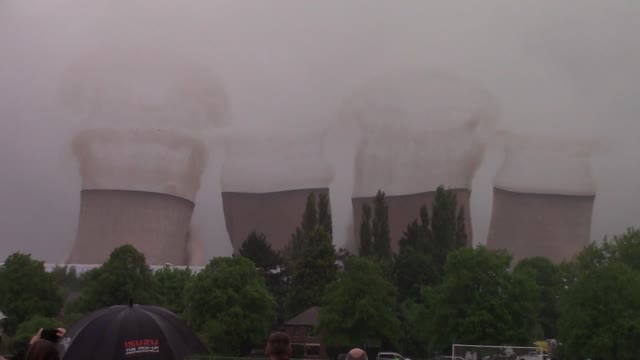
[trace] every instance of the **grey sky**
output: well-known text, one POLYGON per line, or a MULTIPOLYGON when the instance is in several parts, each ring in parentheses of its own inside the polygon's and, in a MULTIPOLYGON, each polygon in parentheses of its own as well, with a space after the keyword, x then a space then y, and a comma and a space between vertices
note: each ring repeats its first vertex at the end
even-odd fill
MULTIPOLYGON (((31 252, 37 257, 53 261, 62 261, 74 240, 81 182, 71 145, 73 133, 88 127, 137 126, 117 120, 80 116, 81 111, 64 102, 63 90, 70 71, 92 59, 117 55, 142 65, 156 58, 171 58, 176 64, 193 63, 222 83, 231 125, 224 129, 216 124, 192 123, 178 115, 157 126, 176 128, 203 138, 209 149, 208 165, 204 171, 194 216, 194 234, 204 242, 210 256, 228 254, 231 249, 226 235, 219 192, 222 157, 222 133, 270 136, 282 132, 295 134, 335 126, 341 105, 362 83, 381 74, 406 69, 444 71, 483 86, 497 101, 500 112, 499 129, 530 135, 556 135, 571 138, 594 137, 605 146, 592 160, 597 192, 592 235, 595 240, 640 223, 640 162, 637 158, 640 104, 636 98, 640 91, 640 48, 635 37, 640 31, 640 3, 633 0, 514 1, 498 0, 479 2, 424 1, 221 1, 72 1, 0 0, 0 216, 0 258, 16 250, 31 252)), ((500 163, 500 152, 490 148, 473 182, 472 209, 476 241, 484 242, 491 213, 491 182, 500 163)), ((352 159, 331 157, 333 164, 334 185, 341 189, 353 187, 352 159)), ((143 118, 139 126, 154 126, 153 119, 143 118)))

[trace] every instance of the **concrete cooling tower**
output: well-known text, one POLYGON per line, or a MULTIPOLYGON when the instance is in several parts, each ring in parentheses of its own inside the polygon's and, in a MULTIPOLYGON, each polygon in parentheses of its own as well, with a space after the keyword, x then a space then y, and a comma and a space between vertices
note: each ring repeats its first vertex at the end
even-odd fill
POLYGON ((420 206, 432 204, 436 188, 441 185, 456 192, 459 205, 465 209, 468 240, 472 244, 472 233, 469 207, 472 179, 483 158, 485 138, 489 135, 498 119, 497 106, 493 98, 483 90, 453 76, 440 73, 425 73, 420 72, 387 75, 368 84, 348 102, 346 113, 348 117, 356 121, 362 136, 356 155, 355 182, 352 199, 355 243, 359 238, 359 225, 362 219, 362 204, 371 202, 379 188, 386 193, 389 207, 389 217, 393 249, 397 249, 397 244, 408 224, 418 218, 420 206))
POLYGON ((281 250, 289 241, 296 228, 300 225, 307 198, 313 191, 316 195, 329 192, 328 186, 332 179, 332 170, 324 155, 324 133, 309 133, 301 135, 277 135, 247 136, 229 135, 225 140, 225 159, 222 170, 223 205, 227 230, 236 253, 250 233, 256 231, 264 234, 274 250, 281 250))
POLYGON ((188 249, 191 216, 194 209, 194 201, 205 162, 203 145, 195 139, 169 131, 149 130, 122 130, 104 129, 86 131, 77 135, 74 144, 74 152, 79 161, 83 184, 77 237, 69 258, 68 263, 93 264, 102 263, 114 248, 126 244, 131 244, 144 253, 149 264, 171 263, 181 265, 189 263, 188 249))
POLYGON ((505 160, 494 182, 493 214, 489 232, 487 246, 493 249, 505 249, 513 255, 515 262, 528 257, 541 256, 556 262, 571 258, 589 244, 592 214, 596 191, 596 186, 591 174, 590 156, 594 148, 594 142, 567 139, 527 138, 523 136, 507 135, 505 160))
POLYGON ((66 69, 59 93, 69 117, 82 130, 74 135, 73 150, 80 166, 82 189, 77 237, 67 261, 71 263, 91 264, 102 263, 116 246, 130 243, 146 255, 147 262, 153 265, 172 263, 176 265, 189 265, 203 246, 202 241, 193 235, 191 219, 200 182, 207 161, 203 140, 213 129, 227 125, 227 97, 223 87, 212 75, 209 67, 167 49, 161 44, 149 39, 141 41, 128 33, 117 40, 100 42, 98 46, 66 69))

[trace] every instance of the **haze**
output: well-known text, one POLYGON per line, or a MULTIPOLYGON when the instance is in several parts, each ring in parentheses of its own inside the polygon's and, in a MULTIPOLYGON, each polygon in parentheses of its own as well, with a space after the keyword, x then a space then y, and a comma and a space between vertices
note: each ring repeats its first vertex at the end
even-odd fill
MULTIPOLYGON (((592 240, 598 240, 640 223, 639 120, 640 49, 635 38, 640 31, 640 4, 636 1, 570 0, 559 2, 493 0, 477 3, 438 1, 260 1, 130 1, 0 0, 0 257, 19 250, 51 262, 63 261, 75 239, 82 177, 72 144, 79 131, 97 128, 159 128, 197 137, 207 149, 206 164, 195 171, 203 176, 190 192, 197 192, 192 234, 203 244, 207 257, 232 253, 224 223, 220 191, 244 185, 248 175, 256 180, 245 190, 268 191, 289 186, 330 186, 338 247, 349 237, 350 195, 363 187, 357 175, 358 128, 346 111, 355 95, 375 78, 407 73, 449 74, 481 90, 491 104, 492 131, 513 133, 529 138, 552 137, 561 143, 586 140, 598 145, 591 160, 597 194, 593 219, 592 240), (309 178, 291 179, 290 163, 277 154, 304 149, 319 165, 295 164, 309 178), (119 92, 121 82, 141 72, 155 81, 128 93, 119 92), (257 160, 235 150, 234 140, 251 143, 250 151, 263 151, 257 160), (163 93, 159 91, 175 72, 188 81, 163 93), (95 77, 94 86, 84 86, 80 80, 95 77), (108 107, 94 99, 117 101, 108 107), (326 154, 320 154, 323 140, 326 144, 326 154)), ((497 138, 489 136, 482 163, 469 162, 474 171, 471 204, 475 243, 484 243, 491 215, 492 184, 503 157, 497 138)), ((434 130, 434 121, 383 124, 396 139, 426 131, 434 130)), ((536 161, 506 173, 512 183, 520 176, 535 187, 549 175, 536 169, 536 161)), ((380 180, 399 193, 416 185, 399 178, 380 180)), ((408 156, 407 169, 412 169, 412 151, 399 148, 399 156, 408 156)), ((424 99, 417 97, 406 105, 419 107, 424 99)), ((385 174, 374 165, 366 174, 385 174)), ((446 121, 441 131, 459 126, 446 121)))

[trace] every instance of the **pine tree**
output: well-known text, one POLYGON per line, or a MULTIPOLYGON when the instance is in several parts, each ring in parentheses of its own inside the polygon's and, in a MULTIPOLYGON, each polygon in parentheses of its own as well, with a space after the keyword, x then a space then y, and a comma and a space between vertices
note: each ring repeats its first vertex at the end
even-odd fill
POLYGON ((325 229, 328 233, 332 234, 332 221, 330 207, 330 203, 329 199, 328 194, 324 193, 320 193, 318 199, 318 225, 325 229))
POLYGON ((385 195, 383 191, 379 190, 374 200, 374 217, 372 222, 373 250, 374 254, 380 259, 390 259, 392 255, 391 249, 390 231, 388 217, 388 206, 385 200, 385 195))
POLYGON ((307 198, 305 209, 303 214, 302 225, 302 231, 306 233, 306 234, 310 234, 315 229, 318 224, 318 212, 316 204, 316 198, 315 193, 312 192, 307 198))
POLYGON ((433 203, 431 223, 431 245, 433 258, 439 273, 442 276, 447 259, 448 254, 454 250, 460 247, 458 241, 462 241, 462 233, 460 233, 456 222, 457 218, 456 212, 458 207, 456 194, 450 190, 445 190, 444 186, 439 186, 433 203))
POLYGON ((468 237, 466 232, 465 213, 464 208, 460 206, 456 220, 456 247, 462 247, 467 246, 468 237))
POLYGON ((370 205, 364 204, 362 208, 363 215, 363 219, 360 228, 360 250, 359 252, 360 256, 369 256, 373 255, 372 246, 372 235, 371 222, 372 210, 370 205))

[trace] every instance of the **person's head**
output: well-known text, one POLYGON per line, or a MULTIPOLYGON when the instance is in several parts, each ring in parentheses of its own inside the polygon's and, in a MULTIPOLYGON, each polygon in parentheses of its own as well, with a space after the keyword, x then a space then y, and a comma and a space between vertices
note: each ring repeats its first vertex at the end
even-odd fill
POLYGON ((276 359, 280 360, 289 359, 292 353, 292 349, 289 335, 283 332, 273 332, 269 337, 266 349, 266 353, 270 359, 276 359))
POLYGON ((347 355, 345 360, 369 360, 365 351, 359 348, 355 348, 351 350, 350 350, 347 355))
POLYGON ((59 354, 56 348, 55 344, 47 340, 38 340, 29 346, 24 359, 27 360, 60 360, 59 354))

